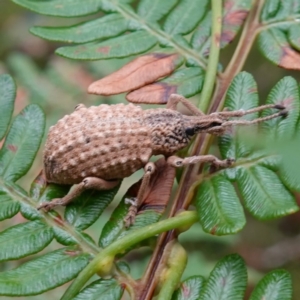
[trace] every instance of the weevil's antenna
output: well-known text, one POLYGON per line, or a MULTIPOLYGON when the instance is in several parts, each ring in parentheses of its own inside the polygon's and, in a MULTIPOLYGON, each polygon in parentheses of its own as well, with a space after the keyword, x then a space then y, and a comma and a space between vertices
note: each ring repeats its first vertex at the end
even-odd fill
POLYGON ((224 111, 210 114, 212 115, 216 114, 216 115, 224 117, 241 117, 245 115, 250 114, 261 111, 267 109, 274 109, 283 110, 287 108, 283 105, 279 104, 266 104, 268 105, 263 105, 252 109, 246 110, 228 111, 224 111))
POLYGON ((237 125, 247 125, 256 124, 265 121, 282 116, 282 117, 286 117, 288 114, 288 110, 284 109, 279 112, 275 113, 265 117, 257 118, 253 120, 247 121, 249 120, 233 120, 224 122, 222 125, 224 127, 232 126, 237 125))
POLYGON ((225 121, 219 126, 215 126, 208 129, 207 130, 208 133, 217 134, 223 133, 226 127, 229 127, 239 125, 250 125, 255 124, 275 118, 280 117, 280 116, 285 117, 288 115, 288 110, 282 105, 275 104, 277 105, 270 104, 272 105, 267 105, 261 106, 253 109, 242 111, 244 110, 236 111, 226 111, 218 113, 218 117, 221 113, 223 117, 227 118, 232 117, 240 117, 245 115, 248 114, 271 108, 279 109, 282 110, 278 112, 265 117, 257 118, 253 120, 233 120, 225 121))

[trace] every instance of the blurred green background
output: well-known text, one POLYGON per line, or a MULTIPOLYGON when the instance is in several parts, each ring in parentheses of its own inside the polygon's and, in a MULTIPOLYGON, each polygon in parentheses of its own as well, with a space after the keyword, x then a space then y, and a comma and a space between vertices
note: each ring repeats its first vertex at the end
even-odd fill
MULTIPOLYGON (((86 93, 87 86, 92 82, 116 70, 130 59, 84 62, 73 61, 55 56, 54 51, 60 44, 45 41, 30 34, 28 30, 32 25, 66 25, 76 23, 76 18, 64 19, 42 16, 27 11, 7 0, 0 0, 0 73, 10 73, 17 81, 18 89, 15 112, 17 113, 29 103, 37 103, 42 106, 47 116, 47 127, 53 124, 62 116, 73 111, 75 104, 82 103, 89 105, 94 105, 102 103, 115 103, 124 101, 124 95, 108 97, 92 96, 86 93)), ((199 225, 193 226, 191 230, 181 235, 180 239, 189 253, 189 261, 184 277, 198 274, 207 275, 218 259, 229 253, 237 252, 243 256, 249 268, 249 291, 264 273, 275 268, 285 268, 291 272, 294 283, 294 299, 300 299, 300 285, 298 284, 300 272, 300 214, 296 214, 276 221, 260 222, 248 215, 246 226, 239 235, 224 237, 216 237, 203 233, 199 225)), ((260 97, 263 102, 270 90, 280 78, 288 74, 299 80, 300 72, 283 70, 271 64, 254 48, 243 69, 253 74, 258 84, 260 97)), ((127 256, 133 276, 137 278, 142 275, 152 250, 146 248, 131 252, 127 256)), ((100 220, 89 229, 89 233, 97 240, 102 226, 107 220, 114 206, 121 197, 117 197, 116 201, 110 206, 100 220)), ((41 162, 41 154, 26 177, 19 182, 26 190, 42 167, 41 162)), ((66 287, 64 286, 41 295, 24 298, 26 299, 58 299, 66 287)), ((225 66, 231 56, 236 43, 234 42, 221 53, 221 61, 225 66)), ((27 257, 22 260, 0 264, 0 272, 12 268, 32 258, 27 257)), ((11 219, 0 223, 1 230, 25 220, 18 215, 11 219)), ((127 186, 141 176, 141 172, 124 181, 119 195, 124 194, 127 186)), ((44 250, 44 253, 57 246, 53 243, 44 250)), ((0 299, 12 299, 6 297, 0 299)))

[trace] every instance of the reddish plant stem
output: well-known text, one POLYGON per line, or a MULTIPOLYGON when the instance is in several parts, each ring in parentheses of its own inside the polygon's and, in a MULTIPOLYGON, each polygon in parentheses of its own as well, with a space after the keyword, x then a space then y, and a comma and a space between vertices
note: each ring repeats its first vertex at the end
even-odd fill
MULTIPOLYGON (((219 76, 209 113, 222 110, 224 102, 225 94, 232 80, 241 70, 244 64, 254 42, 260 26, 259 21, 260 12, 264 1, 262 0, 256 0, 247 17, 239 43, 230 62, 223 73, 219 76)), ((157 244, 146 271, 142 279, 141 283, 143 287, 140 294, 136 299, 143 300, 151 300, 152 298, 157 281, 157 272, 158 268, 162 262, 165 246, 172 240, 176 238, 176 232, 174 230, 160 234, 157 244)), ((178 211, 188 208, 193 197, 194 192, 192 186, 195 178, 199 173, 199 165, 187 167, 183 172, 171 210, 168 217, 174 216, 178 211)), ((212 137, 208 135, 201 135, 196 138, 191 154, 192 155, 202 155, 207 154, 212 141, 212 137)), ((201 171, 202 166, 200 166, 201 171)))

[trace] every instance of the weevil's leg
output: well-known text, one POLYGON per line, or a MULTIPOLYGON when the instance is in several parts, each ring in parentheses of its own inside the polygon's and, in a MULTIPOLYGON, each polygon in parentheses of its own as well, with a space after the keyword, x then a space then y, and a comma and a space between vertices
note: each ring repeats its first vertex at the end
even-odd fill
POLYGON ((218 168, 224 168, 228 167, 232 165, 234 161, 234 159, 229 158, 224 160, 220 160, 216 157, 212 155, 204 155, 200 156, 194 156, 183 158, 178 157, 176 156, 172 156, 168 157, 167 162, 169 164, 174 167, 182 167, 188 165, 200 163, 210 163, 214 166, 218 168))
POLYGON ((46 212, 52 209, 57 206, 64 206, 73 201, 76 197, 80 196, 82 192, 88 189, 105 190, 111 189, 119 184, 120 180, 108 181, 104 180, 100 178, 92 177, 87 177, 80 183, 76 186, 75 186, 73 190, 64 197, 62 198, 58 198, 54 199, 50 202, 44 202, 39 205, 37 209, 39 210, 43 208, 46 212))
POLYGON ((148 162, 144 168, 145 173, 144 174, 138 193, 137 198, 135 198, 125 199, 126 203, 130 203, 131 205, 127 214, 125 218, 124 219, 125 227, 128 227, 134 223, 137 212, 139 207, 143 202, 144 198, 146 194, 147 188, 149 185, 150 179, 155 170, 155 166, 153 162, 148 162))
MULTIPOLYGON (((236 125, 247 125, 256 124, 265 121, 282 116, 285 117, 288 115, 288 110, 286 110, 284 109, 279 112, 272 114, 268 116, 255 119, 250 121, 246 120, 235 120, 227 121, 222 124, 222 127, 228 127, 236 125)), ((209 130, 208 131, 209 133, 209 130)))
POLYGON ((81 104, 77 104, 74 109, 75 111, 78 110, 83 109, 81 108, 86 108, 86 106, 85 105, 80 103, 81 104))
POLYGON ((217 112, 210 114, 212 115, 216 114, 215 115, 227 117, 240 117, 245 115, 250 114, 261 111, 267 109, 273 109, 284 110, 286 107, 280 104, 266 104, 268 105, 263 105, 252 109, 246 110, 228 111, 217 112))
POLYGON ((180 102, 187 108, 191 111, 193 115, 197 116, 201 116, 205 115, 202 111, 197 108, 197 107, 184 97, 180 95, 176 94, 171 94, 168 100, 166 108, 174 110, 176 110, 177 106, 178 103, 180 102))

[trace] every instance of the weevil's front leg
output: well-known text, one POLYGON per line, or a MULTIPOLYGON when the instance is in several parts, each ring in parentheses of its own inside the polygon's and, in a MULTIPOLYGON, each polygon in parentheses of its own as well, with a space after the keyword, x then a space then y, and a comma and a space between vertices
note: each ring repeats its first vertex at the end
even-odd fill
POLYGON ((85 190, 89 189, 102 190, 106 190, 111 189, 118 185, 120 181, 119 180, 109 181, 104 180, 100 178, 92 177, 87 177, 80 183, 76 186, 75 186, 73 190, 64 197, 62 198, 58 198, 54 199, 50 202, 44 202, 39 205, 37 209, 39 210, 43 208, 46 212, 52 209, 57 206, 64 206, 71 202, 77 197, 81 195, 85 190))
POLYGON ((202 111, 198 109, 195 105, 190 102, 189 100, 182 96, 177 94, 171 94, 169 98, 167 103, 166 108, 170 109, 175 110, 177 109, 177 105, 179 102, 181 103, 192 112, 193 115, 197 116, 201 116, 205 115, 202 111))
POLYGON ((155 166, 153 162, 148 162, 144 168, 145 173, 144 174, 138 193, 137 198, 124 199, 127 204, 131 204, 131 205, 127 214, 124 220, 125 226, 126 227, 128 227, 134 223, 135 219, 138 209, 143 202, 144 199, 147 191, 147 187, 149 186, 150 179, 155 170, 155 166))
POLYGON ((216 167, 217 168, 224 168, 229 167, 233 164, 234 160, 234 159, 229 158, 224 160, 221 160, 216 157, 212 155, 204 155, 200 156, 194 156, 183 158, 182 158, 176 156, 172 156, 168 157, 167 162, 169 164, 174 167, 181 167, 193 164, 202 163, 209 163, 216 167))

